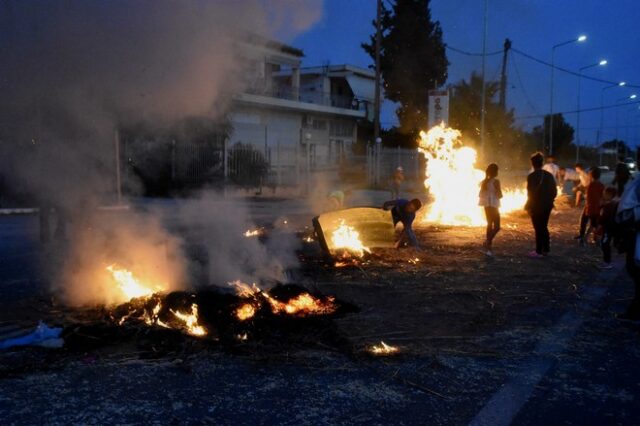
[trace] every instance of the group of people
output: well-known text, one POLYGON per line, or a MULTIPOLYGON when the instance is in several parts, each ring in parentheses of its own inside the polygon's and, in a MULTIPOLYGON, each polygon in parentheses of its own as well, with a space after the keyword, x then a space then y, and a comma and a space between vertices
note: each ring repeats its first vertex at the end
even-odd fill
MULTIPOLYGON (((572 183, 572 190, 576 198, 575 206, 580 207, 584 198, 577 239, 580 245, 585 245, 590 234, 594 234, 592 240, 601 246, 603 261, 599 266, 603 269, 612 269, 612 244, 626 254, 626 268, 635 285, 635 297, 626 312, 617 317, 621 319, 640 320, 640 246, 636 255, 636 238, 640 238, 640 179, 632 180, 630 171, 622 161, 616 167, 614 179, 609 187, 600 182, 601 169, 597 167, 587 169, 579 163, 572 169, 559 167, 552 156, 546 159, 542 153, 536 153, 530 158, 532 170, 527 177, 527 200, 525 208, 531 219, 535 235, 535 249, 528 253, 529 258, 542 259, 550 254, 550 236, 548 226, 558 192, 568 182, 572 183)), ((500 230, 500 202, 503 192, 498 178, 499 166, 493 162, 486 169, 479 191, 479 205, 484 208, 487 224, 483 250, 489 256, 493 256, 493 242, 500 230)), ((401 222, 404 228, 396 244, 397 248, 409 244, 419 249, 418 241, 412 229, 416 211, 420 209, 422 204, 418 199, 409 200, 398 198, 384 204, 383 208, 392 210, 394 224, 401 222)))

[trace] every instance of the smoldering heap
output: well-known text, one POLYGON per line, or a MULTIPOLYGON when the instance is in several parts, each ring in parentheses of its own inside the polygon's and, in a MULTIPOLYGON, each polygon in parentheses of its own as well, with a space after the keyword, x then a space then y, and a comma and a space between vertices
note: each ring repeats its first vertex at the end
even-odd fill
POLYGON ((267 291, 252 285, 248 285, 237 282, 228 290, 214 287, 196 292, 177 291, 166 294, 157 293, 144 297, 139 297, 118 306, 94 312, 96 318, 92 321, 67 327, 64 334, 68 346, 72 349, 84 349, 88 346, 99 346, 133 340, 149 343, 156 348, 163 347, 165 351, 174 350, 193 340, 203 344, 235 350, 255 350, 271 352, 287 351, 304 347, 329 347, 339 350, 349 350, 349 342, 338 332, 333 319, 358 310, 353 304, 338 300, 334 297, 310 292, 301 286, 293 284, 280 284, 267 291))

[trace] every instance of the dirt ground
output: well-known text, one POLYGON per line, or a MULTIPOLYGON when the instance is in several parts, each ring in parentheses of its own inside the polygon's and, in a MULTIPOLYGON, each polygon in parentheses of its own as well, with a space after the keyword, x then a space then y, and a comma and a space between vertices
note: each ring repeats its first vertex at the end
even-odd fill
MULTIPOLYGON (((319 249, 311 242, 296 278, 299 284, 357 305, 361 311, 335 319, 336 331, 350 342, 351 351, 318 345, 276 353, 236 354, 193 343, 150 359, 136 342, 70 354, 62 350, 25 349, 2 353, 0 365, 5 367, 0 383, 0 417, 13 424, 390 424, 445 424, 468 424, 503 386, 531 366, 534 373, 543 375, 515 424, 538 424, 552 417, 561 424, 606 424, 608 419, 636 419, 640 380, 624 368, 640 359, 637 343, 638 329, 621 328, 612 317, 628 301, 630 285, 617 279, 624 276, 618 256, 615 271, 600 273, 596 267, 602 255, 596 246, 579 247, 575 240, 579 211, 560 204, 550 221, 552 244, 550 257, 538 260, 525 257, 533 245, 533 231, 525 214, 503 215, 502 230, 495 242, 493 259, 481 252, 484 229, 419 225, 415 229, 424 251, 377 249, 357 266, 334 268, 319 260, 319 249), (400 348, 398 356, 370 357, 366 349, 382 341, 400 348), (574 346, 540 352, 540 342, 570 341, 577 332, 574 346), (595 288, 607 293, 603 306, 589 305, 589 290, 595 288), (588 328, 566 322, 568 312, 589 319, 588 328)), ((40 307, 24 313, 24 318, 72 318, 68 312, 47 312, 48 301, 43 295, 40 307)))
POLYGON ((452 352, 491 353, 494 349, 483 344, 483 339, 499 330, 516 335, 520 333, 529 334, 553 324, 556 309, 579 299, 579 284, 597 271, 596 265, 601 259, 600 250, 596 246, 579 247, 575 240, 579 211, 564 205, 555 210, 550 222, 552 254, 544 259, 530 259, 525 256, 534 247, 533 231, 528 217, 521 212, 503 217, 502 229, 494 243, 495 258, 489 258, 480 250, 485 229, 474 227, 448 227, 425 224, 416 226, 416 233, 423 247, 423 251, 383 249, 374 250, 372 255, 358 267, 349 267, 319 272, 315 267, 305 270, 305 278, 322 291, 351 301, 362 308, 361 314, 348 316, 339 321, 340 328, 358 345, 365 346, 380 340, 402 347, 404 351, 421 355, 445 351, 452 352))

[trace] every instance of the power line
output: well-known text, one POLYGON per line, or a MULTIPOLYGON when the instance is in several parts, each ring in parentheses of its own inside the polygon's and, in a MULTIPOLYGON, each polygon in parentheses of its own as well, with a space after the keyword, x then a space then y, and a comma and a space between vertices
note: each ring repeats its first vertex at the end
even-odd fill
MULTIPOLYGON (((633 102, 621 103, 617 104, 613 104, 604 106, 585 108, 578 110, 574 110, 558 112, 554 112, 554 115, 558 114, 562 114, 566 115, 571 114, 575 114, 579 112, 586 112, 602 110, 621 107, 633 105, 640 104, 640 101, 635 101, 633 102)), ((527 119, 544 117, 549 114, 538 114, 536 115, 523 116, 515 117, 515 119, 527 119)))
MULTIPOLYGON (((512 48, 513 51, 529 59, 544 65, 566 73, 574 76, 597 82, 612 85, 616 85, 620 82, 602 79, 579 73, 565 68, 559 67, 550 63, 535 57, 520 50, 516 48, 512 48)), ((640 85, 636 85, 627 83, 625 86, 626 87, 640 88, 640 85)))
POLYGON ((539 114, 539 110, 531 100, 528 94, 522 81, 518 66, 514 56, 512 56, 512 60, 511 61, 512 65, 516 72, 516 76, 523 94, 526 102, 530 108, 534 113, 539 114))
MULTIPOLYGON (((470 52, 450 46, 450 45, 446 44, 445 47, 447 49, 458 53, 461 54, 469 56, 475 56, 480 57, 484 55, 481 53, 476 53, 470 52)), ((487 53, 486 56, 493 56, 498 55, 503 53, 503 50, 498 50, 496 51, 487 53)))

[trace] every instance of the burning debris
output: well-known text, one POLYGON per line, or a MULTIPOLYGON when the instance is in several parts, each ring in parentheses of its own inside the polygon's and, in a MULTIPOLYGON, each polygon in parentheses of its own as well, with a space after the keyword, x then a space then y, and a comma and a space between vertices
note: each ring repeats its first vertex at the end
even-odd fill
POLYGON ((256 229, 248 229, 243 235, 248 238, 255 237, 259 237, 264 235, 264 229, 260 228, 256 229))
MULTIPOLYGON (((464 146, 460 140, 461 134, 458 130, 446 127, 442 124, 420 134, 419 151, 423 154, 427 161, 425 185, 433 199, 424 221, 450 225, 480 226, 485 224, 485 219, 481 208, 477 205, 478 193, 480 184, 484 177, 484 172, 475 167, 477 156, 476 150, 470 147, 464 146)), ((526 190, 522 188, 503 189, 503 197, 501 201, 501 212, 508 213, 524 209, 527 197, 526 190)))
POLYGON ((180 291, 168 293, 143 294, 115 307, 106 309, 106 321, 98 320, 90 325, 69 327, 72 345, 85 344, 95 345, 97 340, 107 344, 125 337, 134 338, 141 335, 155 339, 156 343, 170 341, 176 344, 191 336, 204 343, 215 342, 227 347, 235 347, 239 345, 249 345, 255 348, 286 345, 290 349, 299 345, 319 344, 332 347, 348 347, 347 341, 340 336, 333 321, 336 316, 358 311, 354 305, 338 301, 335 297, 314 294, 298 285, 278 285, 267 291, 257 286, 236 282, 227 290, 213 287, 196 293, 180 291))
POLYGON ((342 252, 342 257, 345 257, 349 255, 354 255, 360 258, 364 256, 365 252, 370 254, 370 249, 364 245, 360 239, 360 234, 351 226, 347 225, 344 219, 342 219, 337 229, 333 231, 331 238, 334 251, 342 252))
POLYGON ((129 270, 119 267, 113 263, 105 268, 110 274, 121 294, 121 299, 128 300, 140 297, 147 297, 157 292, 161 292, 167 289, 163 286, 143 282, 138 278, 129 270))
POLYGON ((399 353, 400 349, 397 347, 389 345, 382 341, 381 341, 379 345, 374 345, 370 347, 369 352, 375 355, 385 356, 399 353))

